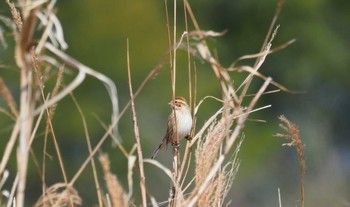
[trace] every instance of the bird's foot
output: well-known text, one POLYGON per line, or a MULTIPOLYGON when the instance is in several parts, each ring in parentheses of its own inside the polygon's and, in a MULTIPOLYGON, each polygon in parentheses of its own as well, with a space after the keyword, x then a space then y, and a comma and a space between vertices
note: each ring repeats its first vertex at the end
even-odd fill
POLYGON ((192 136, 190 134, 186 136, 185 139, 189 141, 193 140, 192 139, 192 136))

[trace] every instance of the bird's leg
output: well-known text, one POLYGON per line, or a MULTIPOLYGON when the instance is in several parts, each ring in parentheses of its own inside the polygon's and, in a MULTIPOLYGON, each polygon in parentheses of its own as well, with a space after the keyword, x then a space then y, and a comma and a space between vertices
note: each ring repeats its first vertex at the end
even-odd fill
POLYGON ((192 137, 189 133, 185 138, 186 140, 191 141, 192 139, 192 137))
POLYGON ((180 146, 180 144, 176 142, 172 143, 172 145, 175 149, 176 147, 176 150, 178 150, 180 146))

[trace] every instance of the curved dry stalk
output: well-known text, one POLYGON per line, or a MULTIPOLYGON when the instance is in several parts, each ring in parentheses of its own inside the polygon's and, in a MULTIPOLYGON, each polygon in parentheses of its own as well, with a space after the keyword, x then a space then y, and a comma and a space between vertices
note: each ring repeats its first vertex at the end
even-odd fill
POLYGON ((202 98, 196 106, 194 110, 194 116, 196 115, 200 106, 206 99, 211 98, 219 102, 224 103, 224 101, 220 99, 213 96, 204 96, 206 97, 202 98))
MULTIPOLYGON (((77 80, 75 84, 70 84, 70 88, 62 91, 50 100, 47 102, 49 103, 47 107, 52 105, 56 103, 64 97, 75 88, 80 84, 85 77, 85 74, 92 76, 99 80, 103 82, 109 94, 112 104, 112 122, 116 122, 115 121, 119 115, 119 109, 117 89, 113 81, 108 77, 103 74, 92 69, 84 65, 75 59, 66 54, 53 46, 53 45, 49 43, 45 43, 45 47, 51 52, 61 59, 65 63, 70 66, 78 69, 79 71, 78 77, 75 79, 77 80)), ((118 130, 118 125, 115 125, 114 132, 120 139, 120 137, 118 130)))

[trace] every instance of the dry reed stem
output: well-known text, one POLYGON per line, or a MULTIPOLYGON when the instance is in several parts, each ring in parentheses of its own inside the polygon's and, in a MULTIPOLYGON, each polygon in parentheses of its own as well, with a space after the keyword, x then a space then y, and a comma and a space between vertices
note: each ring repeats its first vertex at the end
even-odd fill
POLYGON ((300 171, 300 190, 301 202, 301 206, 304 207, 305 192, 304 191, 304 177, 306 169, 306 166, 304 158, 304 153, 303 144, 300 137, 298 128, 296 124, 290 121, 283 115, 282 115, 277 118, 283 123, 279 125, 281 128, 287 132, 287 134, 285 134, 277 133, 275 136, 284 138, 292 142, 284 144, 282 145, 292 147, 293 145, 296 149, 298 154, 299 165, 300 171))
POLYGON ((31 39, 31 28, 33 27, 32 22, 33 24, 32 18, 26 19, 20 34, 17 38, 16 43, 15 55, 16 59, 16 63, 19 68, 21 72, 20 83, 21 92, 20 96, 19 133, 19 148, 17 152, 17 163, 19 175, 19 179, 16 199, 18 207, 24 207, 25 195, 26 181, 28 161, 28 153, 27 148, 32 129, 33 115, 32 117, 34 104, 32 98, 32 69, 30 65, 30 61, 28 57, 30 55, 27 50, 27 45, 31 39))
POLYGON ((142 203, 143 207, 146 207, 147 205, 146 189, 145 182, 145 178, 143 162, 143 158, 141 145, 139 131, 137 121, 137 117, 134 102, 134 97, 132 87, 131 75, 130 66, 129 45, 129 40, 127 40, 127 58, 128 78, 128 82, 130 94, 131 104, 132 114, 134 133, 134 137, 136 142, 137 148, 137 152, 139 165, 140 175, 140 186, 142 198, 142 203))
POLYGON ((102 154, 99 156, 99 160, 101 164, 103 170, 104 176, 104 178, 111 201, 113 205, 111 206, 116 207, 125 207, 129 206, 128 201, 128 197, 122 187, 116 176, 111 173, 110 168, 110 162, 107 154, 102 154))

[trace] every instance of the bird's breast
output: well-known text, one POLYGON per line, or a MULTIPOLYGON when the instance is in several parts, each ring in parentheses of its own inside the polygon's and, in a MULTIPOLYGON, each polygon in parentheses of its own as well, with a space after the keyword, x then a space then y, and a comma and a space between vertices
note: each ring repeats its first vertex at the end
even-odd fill
POLYGON ((190 134, 190 131, 192 127, 192 117, 190 113, 190 112, 186 113, 177 113, 177 127, 179 138, 183 138, 190 134))

